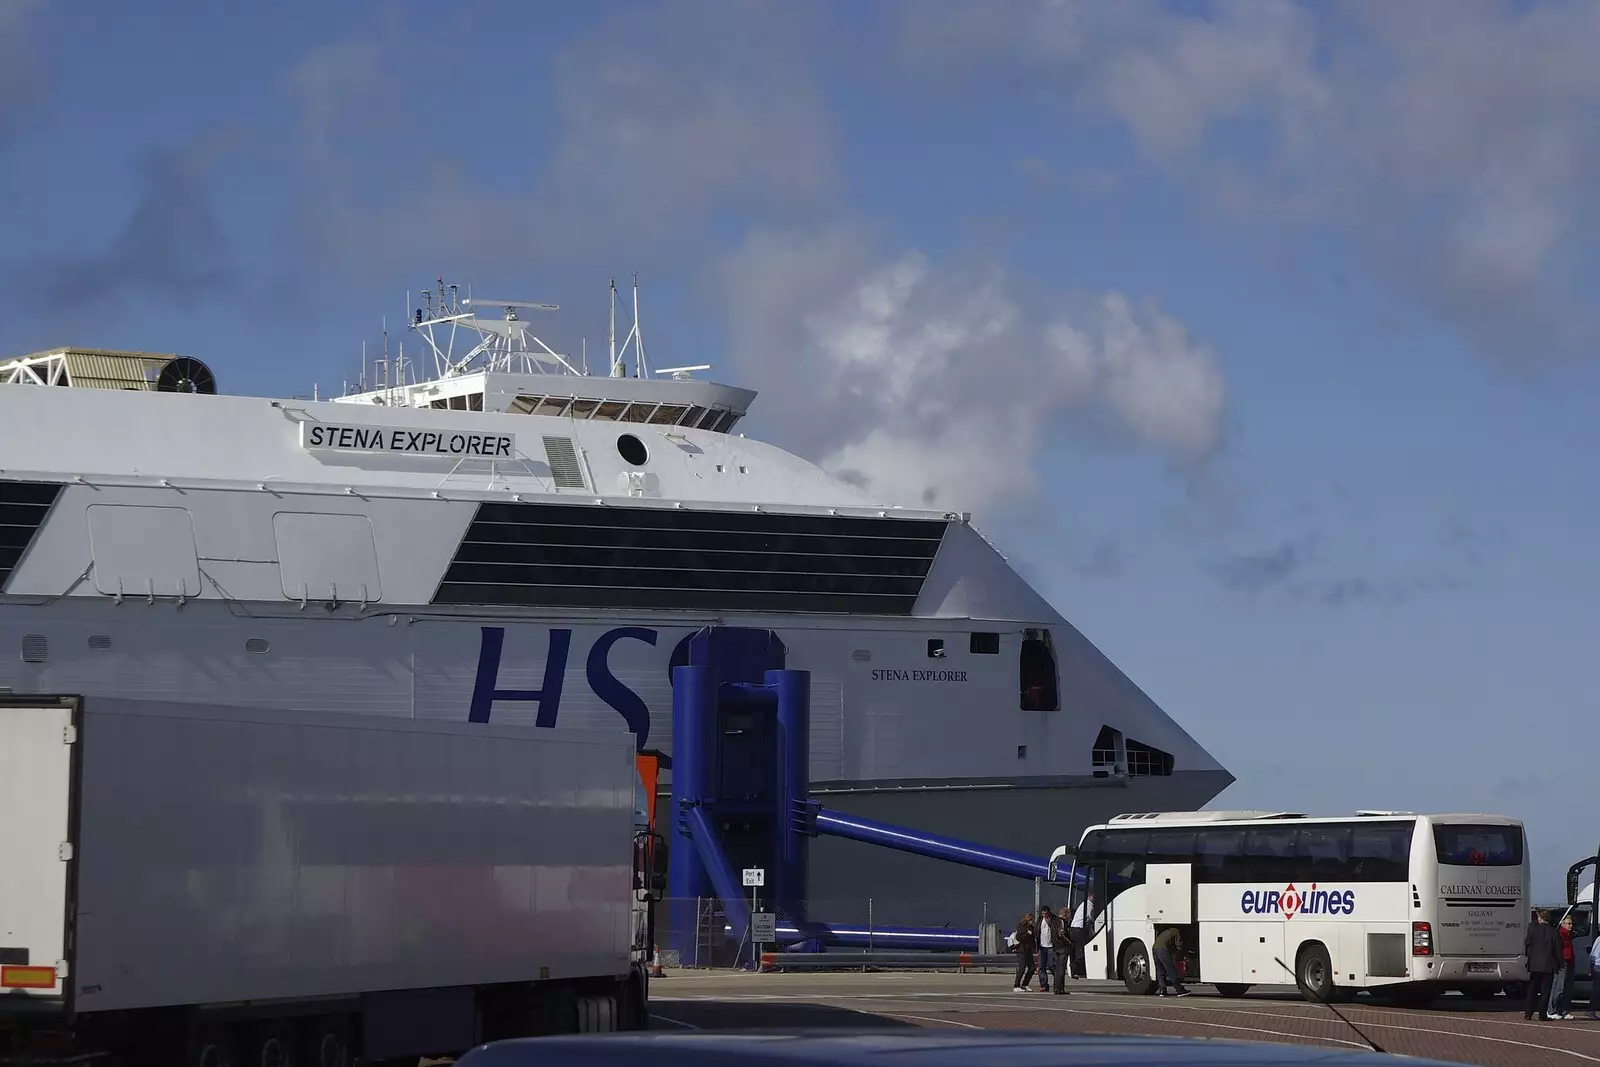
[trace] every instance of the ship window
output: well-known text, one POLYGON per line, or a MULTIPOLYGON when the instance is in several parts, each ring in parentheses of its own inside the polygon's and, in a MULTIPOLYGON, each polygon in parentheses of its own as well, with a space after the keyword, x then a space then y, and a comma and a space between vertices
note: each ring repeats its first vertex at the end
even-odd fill
POLYGON ((701 419, 699 423, 699 428, 710 430, 713 429, 723 413, 716 409, 709 409, 701 419))
POLYGON ((657 406, 652 403, 635 403, 625 410, 620 421, 634 423, 648 423, 657 406))
POLYGON ((1103 726, 1093 744, 1091 752, 1091 764, 1093 776, 1100 778, 1109 777, 1120 765, 1119 750, 1122 740, 1120 733, 1109 726, 1103 726))
POLYGON ((911 613, 948 524, 942 520, 786 514, 495 502, 481 504, 434 598, 434 603, 767 612, 807 612, 904 616, 911 613))
POLYGON ((532 412, 539 402, 539 398, 535 397, 519 395, 512 400, 508 407, 509 413, 528 414, 532 412))
POLYGON ((617 447, 619 454, 625 462, 633 466, 642 466, 647 462, 649 457, 647 448, 639 438, 632 434, 621 434, 617 440, 617 447))
POLYGON ((649 420, 652 424, 663 425, 676 425, 682 418, 687 408, 683 405, 664 405, 658 407, 649 420))
POLYGON ((972 632, 969 638, 969 650, 971 654, 984 655, 997 655, 1000 650, 1000 638, 998 633, 988 632, 972 632))
POLYGON ((729 411, 723 413, 721 417, 714 428, 715 432, 725 433, 729 432, 740 417, 737 412, 729 411))
POLYGON ((16 481, 0 481, 0 591, 4 588, 14 569, 18 565, 61 490, 60 484, 16 481))
POLYGON ((110 636, 102 635, 90 635, 87 640, 88 649, 95 651, 108 651, 112 648, 110 636))
POLYGON ((546 397, 540 403, 534 414, 549 416, 562 416, 571 402, 569 398, 561 397, 546 397))
POLYGON ((1021 697, 1020 710, 1037 711, 1053 711, 1059 708, 1057 665, 1049 630, 1025 630, 1020 655, 1021 697))
POLYGON ((627 407, 627 403, 616 401, 602 401, 593 415, 594 419, 609 421, 618 421, 623 410, 627 407))
POLYGON ((433 401, 428 405, 432 409, 447 409, 449 405, 449 401, 448 398, 441 398, 433 401))
POLYGON ((265 639, 254 637, 246 640, 244 647, 247 653, 255 655, 262 655, 267 654, 270 650, 270 643, 265 639))
POLYGON ((1169 776, 1173 774, 1174 760, 1172 755, 1129 738, 1125 743, 1129 776, 1169 776))
POLYGON ((600 402, 592 399, 573 399, 570 414, 573 419, 586 419, 592 417, 600 402))
POLYGON ((473 393, 468 395, 468 410, 483 412, 483 403, 484 395, 481 393, 473 393))
POLYGON ((943 658, 945 655, 945 644, 943 639, 929 639, 927 643, 927 654, 929 658, 943 658))
POLYGON ((708 409, 699 406, 689 407, 687 414, 681 420, 681 425, 692 427, 698 427, 708 413, 708 409))

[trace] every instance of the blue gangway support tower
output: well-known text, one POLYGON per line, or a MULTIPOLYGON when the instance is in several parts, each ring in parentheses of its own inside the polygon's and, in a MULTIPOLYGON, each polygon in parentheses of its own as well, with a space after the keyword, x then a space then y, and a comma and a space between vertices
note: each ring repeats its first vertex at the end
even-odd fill
POLYGON ((741 870, 761 867, 766 883, 755 891, 761 907, 776 913, 778 939, 840 945, 881 945, 887 948, 976 948, 977 930, 837 927, 813 920, 806 910, 807 839, 823 833, 1028 879, 1049 877, 1047 860, 825 810, 809 798, 810 673, 785 668, 786 650, 777 635, 767 630, 709 627, 688 639, 672 657, 673 710, 669 860, 669 943, 687 961, 700 958, 701 900, 719 900, 730 936, 741 943, 739 958, 753 959, 748 941, 751 891, 742 885, 741 870))

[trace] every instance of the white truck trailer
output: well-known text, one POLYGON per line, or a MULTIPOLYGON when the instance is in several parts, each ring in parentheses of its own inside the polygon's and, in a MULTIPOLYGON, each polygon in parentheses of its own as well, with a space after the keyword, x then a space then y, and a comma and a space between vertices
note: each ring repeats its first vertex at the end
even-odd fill
POLYGON ((635 845, 635 755, 632 735, 340 714, 316 714, 92 697, 0 697, 0 1063, 105 1056, 119 1063, 328 1067, 451 1054, 502 1036, 644 1027, 647 1016, 647 945, 636 944, 636 913, 659 875, 635 869, 656 850, 635 845))

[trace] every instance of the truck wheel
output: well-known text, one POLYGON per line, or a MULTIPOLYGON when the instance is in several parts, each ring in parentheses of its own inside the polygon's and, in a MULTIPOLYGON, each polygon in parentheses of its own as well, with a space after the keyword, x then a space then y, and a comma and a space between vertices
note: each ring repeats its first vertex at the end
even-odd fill
POLYGON ((1305 999, 1319 1003, 1326 1003, 1335 999, 1335 986, 1329 954, 1323 945, 1313 942, 1302 948, 1296 972, 1297 984, 1305 999))
POLYGON ((636 974, 621 984, 619 1029, 643 1030, 648 1028, 648 979, 640 974, 636 974))
POLYGON ((618 998, 614 994, 598 996, 586 996, 578 998, 578 1033, 612 1032, 618 1029, 618 998))
POLYGON ((196 1031, 191 1041, 187 1063, 193 1067, 237 1067, 238 1062, 233 1036, 225 1026, 207 1026, 196 1031))
POLYGON ((242 1067, 298 1067, 297 1049, 292 1026, 279 1023, 268 1023, 259 1027, 243 1029, 241 1044, 245 1051, 242 1061, 242 1067))
POLYGON ((332 1016, 310 1020, 304 1030, 299 1063, 301 1067, 351 1067, 353 1060, 349 1037, 350 1028, 346 1019, 340 1016, 332 1016))
POLYGON ((1151 970, 1148 952, 1142 942, 1134 940, 1129 942, 1123 951, 1121 974, 1126 987, 1130 993, 1138 995, 1147 995, 1154 991, 1155 984, 1151 976, 1151 970))

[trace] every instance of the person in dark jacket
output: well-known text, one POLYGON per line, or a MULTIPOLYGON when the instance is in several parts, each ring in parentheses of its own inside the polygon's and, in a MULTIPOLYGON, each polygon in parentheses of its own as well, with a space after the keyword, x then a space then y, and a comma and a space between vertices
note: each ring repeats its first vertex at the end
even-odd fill
POLYGON ((1562 968, 1562 947, 1560 937, 1549 921, 1548 911, 1535 912, 1534 922, 1529 925, 1525 935, 1524 953, 1529 971, 1529 978, 1525 1007, 1525 1019, 1532 1019, 1536 1009, 1540 1021, 1548 1021, 1547 1007, 1554 974, 1562 968))
POLYGON ((1049 929, 1052 947, 1048 950, 1050 989, 1056 995, 1068 995, 1065 983, 1070 947, 1066 922, 1062 914, 1052 912, 1047 906, 1041 908, 1041 917, 1038 929, 1041 946, 1040 952, 1041 966, 1040 976, 1042 989, 1046 978, 1044 959, 1046 951, 1043 945, 1045 929, 1049 929))
POLYGON ((1158 996, 1166 996, 1168 984, 1172 987, 1174 996, 1182 997, 1190 995, 1191 991, 1184 987, 1178 975, 1176 956, 1182 952, 1181 930, 1176 926, 1167 926, 1156 934, 1153 944, 1155 973, 1158 996))
POLYGON ((1038 970, 1039 988, 1041 992, 1049 992, 1053 956, 1064 949, 1061 923, 1047 904, 1040 907, 1036 924, 1036 935, 1038 947, 1038 970))
POLYGON ((1015 973, 1014 992, 1024 992, 1035 972, 1034 958, 1036 947, 1036 940, 1032 913, 1025 913, 1019 922, 1014 933, 1014 943, 1013 950, 1018 957, 1015 973))

